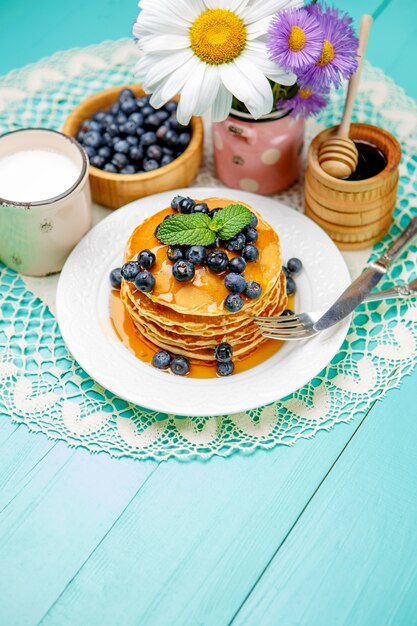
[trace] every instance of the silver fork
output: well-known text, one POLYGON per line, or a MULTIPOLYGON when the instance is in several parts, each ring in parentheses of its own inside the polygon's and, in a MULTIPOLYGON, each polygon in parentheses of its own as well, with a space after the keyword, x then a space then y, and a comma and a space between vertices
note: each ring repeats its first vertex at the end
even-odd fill
MULTIPOLYGON (((325 311, 296 314, 276 317, 255 317, 254 319, 263 332, 263 336, 268 338, 285 341, 297 341, 312 337, 322 331, 314 329, 314 324, 327 312, 325 311)), ((362 302, 368 302, 394 298, 400 299, 413 297, 417 296, 417 279, 407 284, 395 286, 389 289, 369 294, 362 302)))

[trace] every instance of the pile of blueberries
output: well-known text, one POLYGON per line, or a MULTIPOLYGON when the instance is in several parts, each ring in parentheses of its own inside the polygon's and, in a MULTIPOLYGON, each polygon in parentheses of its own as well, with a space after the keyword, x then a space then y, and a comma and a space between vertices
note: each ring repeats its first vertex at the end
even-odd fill
MULTIPOLYGON (((245 228, 231 240, 222 242, 218 238, 210 249, 203 246, 179 246, 169 247, 167 253, 168 258, 173 264, 173 276, 179 281, 187 281, 192 280, 195 274, 195 266, 206 264, 211 271, 220 274, 228 271, 223 282, 230 293, 226 298, 224 304, 225 308, 233 313, 239 311, 244 305, 244 295, 251 299, 258 299, 263 291, 261 285, 255 281, 246 281, 243 275, 248 262, 255 262, 259 257, 259 250, 254 245, 259 237, 256 228, 258 221, 257 216, 253 215, 251 224, 245 228), (230 259, 225 251, 218 249, 221 244, 231 252, 238 252, 241 254, 230 259)), ((222 209, 218 208, 210 210, 206 203, 197 203, 189 197, 178 196, 173 199, 171 206, 175 211, 185 214, 196 213, 204 213, 212 217, 222 209)), ((170 218, 174 214, 170 214, 166 219, 170 218)))
MULTIPOLYGON (((190 362, 186 357, 180 356, 172 357, 166 350, 159 350, 154 356, 152 360, 152 365, 158 369, 165 370, 170 369, 173 374, 185 376, 190 370, 190 362)), ((234 364, 232 360, 233 350, 230 344, 223 343, 215 348, 214 354, 217 364, 216 370, 218 375, 223 377, 231 375, 234 370, 234 364)))
POLYGON ((177 102, 170 101, 158 111, 150 105, 148 96, 137 98, 130 89, 126 88, 120 92, 118 100, 106 111, 100 110, 90 118, 83 121, 76 137, 88 155, 91 165, 108 172, 123 174, 133 174, 149 172, 170 164, 184 152, 191 140, 191 126, 181 126, 176 119, 177 102))

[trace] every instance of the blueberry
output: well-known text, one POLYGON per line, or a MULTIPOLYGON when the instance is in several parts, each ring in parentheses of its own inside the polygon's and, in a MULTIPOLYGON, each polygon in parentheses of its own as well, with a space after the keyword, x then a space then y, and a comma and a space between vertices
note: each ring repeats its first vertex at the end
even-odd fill
POLYGON ((158 140, 163 141, 165 137, 165 136, 169 129, 168 128, 166 125, 161 125, 156 132, 156 137, 157 135, 158 140))
POLYGON ((95 148, 92 147, 87 145, 82 146, 90 159, 94 157, 96 155, 96 151, 95 148))
POLYGON ((184 149, 186 149, 190 143, 191 139, 191 134, 186 132, 185 133, 181 133, 178 137, 178 146, 184 149))
POLYGON ((120 141, 124 141, 123 140, 120 136, 117 136, 113 137, 111 142, 111 146, 113 149, 113 150, 115 149, 115 145, 120 141))
POLYGON ((126 115, 128 115, 132 113, 137 110, 136 100, 134 98, 130 98, 122 101, 120 105, 120 110, 126 115))
POLYGON ((259 250, 252 244, 247 244, 243 249, 241 254, 244 259, 249 262, 255 262, 259 257, 259 250))
POLYGON ((262 293, 262 288, 260 284, 258 282, 254 281, 250 281, 247 283, 246 290, 246 294, 249 298, 254 299, 256 299, 260 297, 262 293))
POLYGON ((188 281, 192 280, 195 274, 195 270, 194 265, 190 261, 184 260, 179 260, 174 264, 173 269, 173 274, 176 280, 181 282, 188 281))
POLYGON ((121 287, 122 276, 121 275, 121 268, 116 268, 111 271, 109 278, 110 278, 110 283, 113 289, 120 289, 121 287))
POLYGON ((258 219, 256 215, 252 213, 252 220, 250 224, 251 227, 256 228, 258 224, 258 219))
POLYGON ((137 127, 138 129, 138 125, 135 121, 128 120, 123 126, 123 133, 127 135, 132 135, 132 136, 136 135, 137 127))
POLYGON ((246 242, 246 238, 244 234, 243 233, 239 233, 238 235, 229 241, 228 241, 227 245, 227 249, 231 251, 242 251, 245 246, 246 242))
POLYGON ((153 113, 144 119, 144 123, 143 124, 146 130, 154 131, 158 129, 161 125, 161 121, 156 113, 153 113))
POLYGON ((132 146, 129 151, 129 156, 130 160, 136 163, 142 160, 143 158, 143 151, 142 147, 138 146, 132 146))
POLYGON ((103 157, 99 155, 96 155, 90 159, 90 162, 92 166, 99 168, 103 168, 105 161, 104 157, 103 157))
POLYGON ((247 265, 245 260, 241 257, 234 257, 236 258, 232 258, 229 262, 229 269, 230 271, 235 273, 242 274, 245 270, 247 265))
POLYGON ((117 124, 113 123, 107 127, 107 131, 106 131, 111 137, 115 137, 118 136, 119 132, 119 128, 117 124))
POLYGON ((79 130, 85 132, 85 133, 89 131, 91 123, 92 120, 88 119, 85 119, 80 125, 80 126, 79 130))
POLYGON ((174 157, 174 151, 171 149, 165 146, 162 147, 163 153, 165 155, 174 157))
POLYGON ((169 113, 166 110, 162 109, 160 110, 158 110, 155 114, 158 118, 160 122, 161 123, 165 122, 169 117, 169 113))
POLYGON ((218 362, 216 368, 218 375, 223 377, 231 375, 234 371, 234 364, 231 360, 226 362, 218 362))
POLYGON ((289 271, 292 275, 296 275, 300 273, 303 267, 303 265, 300 259, 296 258, 292 258, 287 262, 287 267, 289 271))
POLYGON ((111 163, 120 169, 128 165, 128 158, 126 154, 117 152, 113 155, 111 163))
POLYGON ((171 148, 173 148, 177 147, 178 143, 178 135, 172 130, 168 130, 164 137, 164 141, 165 145, 171 148))
POLYGON ((246 289, 247 283, 245 279, 241 274, 235 273, 229 273, 225 278, 224 283, 226 287, 230 292, 235 293, 241 293, 246 289))
POLYGON ((149 159, 153 159, 157 161, 160 161, 163 155, 162 150, 162 148, 158 145, 153 145, 149 146, 146 152, 146 154, 149 159))
POLYGON ((164 107, 166 111, 167 111, 170 113, 176 112, 178 105, 176 101, 170 101, 166 103, 164 107))
POLYGON ((136 99, 136 104, 139 110, 141 110, 149 105, 149 98, 148 96, 144 96, 136 99))
POLYGON ((115 122, 119 127, 127 122, 127 115, 124 114, 126 113, 120 112, 116 115, 115 120, 115 122))
POLYGON ((168 165, 174 161, 174 159, 173 157, 168 155, 164 155, 160 161, 161 167, 167 166, 168 165))
POLYGON ((282 268, 282 272, 283 272, 286 278, 288 278, 290 275, 290 273, 286 266, 283 266, 282 268))
POLYGON ((156 160, 152 159, 145 159, 143 162, 143 169, 146 173, 147 172, 153 171, 160 168, 159 164, 156 160))
POLYGON ((136 98, 135 95, 132 90, 128 88, 123 88, 125 89, 122 89, 119 95, 119 101, 121 101, 128 100, 133 98, 134 99, 136 98))
POLYGON ((103 123, 106 127, 113 123, 114 121, 114 117, 111 113, 107 112, 105 115, 105 116, 102 121, 103 121, 103 123))
POLYGON ((169 353, 166 351, 162 350, 160 351, 159 351, 153 356, 152 361, 153 366, 159 369, 168 369, 171 363, 171 357, 169 353))
POLYGON ((296 293, 296 284, 293 278, 291 276, 286 279, 286 292, 288 296, 292 295, 296 293))
POLYGON ((210 218, 213 218, 218 212, 222 210, 221 208, 215 208, 211 210, 210 209, 209 214, 210 218))
POLYGON ((255 243, 258 239, 258 234, 257 230, 253 227, 249 226, 244 229, 244 233, 246 238, 246 242, 249 243, 255 243))
POLYGON ((114 146, 115 152, 120 153, 127 154, 129 151, 130 147, 129 143, 125 140, 121 140, 117 141, 114 146))
POLYGON ((107 160, 108 159, 112 156, 113 152, 111 148, 108 146, 102 146, 98 151, 98 155, 102 157, 107 160))
POLYGON ((205 248, 202 246, 192 246, 186 251, 185 258, 195 265, 201 265, 204 263, 206 254, 205 248))
POLYGON ((244 301, 242 296, 238 293, 230 293, 226 298, 224 304, 227 310, 231 312, 238 312, 243 307, 244 301))
POLYGON ((93 116, 93 120, 102 123, 104 122, 107 114, 107 112, 103 110, 98 110, 93 116))
POLYGON ((137 125, 135 126, 141 126, 143 123, 144 118, 142 113, 138 111, 134 111, 136 112, 131 113, 128 118, 128 122, 133 122, 137 125))
POLYGON ((106 131, 102 136, 102 142, 103 146, 111 147, 112 149, 113 145, 113 139, 111 135, 106 131))
POLYGON ((77 141, 80 141, 78 142, 83 143, 83 140, 85 135, 85 131, 80 130, 77 134, 76 137, 77 141))
POLYGON ((148 249, 146 249, 139 253, 137 258, 138 262, 144 269, 148 269, 150 268, 155 264, 156 258, 154 253, 148 249))
POLYGON ((149 101, 148 104, 141 109, 141 111, 143 115, 145 118, 151 115, 155 112, 155 109, 151 106, 149 105, 149 101))
POLYGON ((181 125, 175 117, 170 118, 170 125, 171 129, 177 133, 181 133, 187 131, 189 127, 184 127, 186 126, 181 125))
POLYGON ((84 145, 89 147, 96 148, 100 147, 102 143, 102 138, 100 134, 96 131, 88 131, 85 135, 83 141, 84 145))
POLYGON ((104 130, 104 125, 101 123, 93 119, 90 124, 90 126, 89 130, 91 131, 95 131, 101 134, 104 130))
POLYGON ((155 279, 150 272, 145 270, 138 273, 135 279, 135 286, 139 291, 147 293, 152 291, 154 287, 155 283, 155 279))
POLYGON ((148 147, 149 146, 157 143, 157 138, 155 133, 153 132, 147 132, 142 135, 141 139, 141 143, 144 147, 148 147))
POLYGON ((136 173, 136 170, 134 166, 130 164, 127 165, 120 169, 119 173, 122 174, 126 174, 131 175, 136 173))
POLYGON ((173 374, 183 376, 187 374, 190 370, 190 361, 186 358, 181 356, 177 356, 172 360, 171 365, 171 370, 173 374))
POLYGON ((188 214, 192 213, 195 206, 195 202, 189 197, 184 197, 179 201, 178 205, 178 209, 180 213, 188 214))
POLYGON ((286 317, 294 315, 294 311, 290 309, 285 309, 281 314, 282 317, 286 317))
POLYGON ((124 264, 121 269, 121 274, 123 278, 127 281, 134 281, 136 277, 139 273, 141 270, 140 264, 135 261, 131 261, 124 264))
POLYGON ((138 146, 139 142, 139 138, 135 135, 128 135, 126 138, 126 140, 129 144, 131 146, 138 146))
POLYGON ((214 272, 219 273, 223 272, 227 269, 229 261, 226 253, 220 250, 214 250, 208 254, 206 259, 209 269, 214 272))
POLYGON ((233 349, 231 345, 227 343, 223 343, 217 346, 216 347, 214 353, 215 359, 219 362, 226 362, 231 361, 233 354, 233 349))
POLYGON ((192 212, 195 213, 203 213, 208 215, 209 211, 207 204, 203 203, 199 203, 197 204, 196 204, 192 212))
POLYGON ((179 196, 175 196, 171 202, 171 208, 176 211, 179 211, 179 206, 184 197, 177 195, 179 196))
POLYGON ((103 168, 103 170, 109 172, 113 173, 117 173, 118 172, 118 168, 112 163, 106 163, 103 168))
POLYGON ((171 100, 166 103, 164 107, 166 111, 171 112, 169 113, 176 112, 178 105, 176 101, 171 100))
POLYGON ((112 104, 109 109, 109 113, 113 116, 115 116, 119 113, 120 109, 119 106, 119 102, 116 102, 112 104))
MULTIPOLYGON (((170 261, 174 263, 178 261, 183 259, 183 252, 181 248, 177 246, 173 246, 175 247, 169 247, 167 252, 167 256, 170 261)), ((171 217, 171 215, 170 215, 166 217, 171 217)))
POLYGON ((145 129, 144 131, 143 127, 139 126, 136 130, 136 136, 141 140, 142 137, 145 133, 145 129))

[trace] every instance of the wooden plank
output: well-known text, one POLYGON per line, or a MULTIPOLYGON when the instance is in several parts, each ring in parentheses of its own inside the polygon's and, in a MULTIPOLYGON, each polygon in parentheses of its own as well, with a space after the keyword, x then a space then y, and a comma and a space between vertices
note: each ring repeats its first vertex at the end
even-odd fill
POLYGON ((115 461, 106 455, 95 456, 81 450, 74 451, 62 443, 51 443, 43 437, 37 437, 19 429, 15 437, 11 437, 1 448, 0 547, 0 624, 10 626, 35 626, 85 561, 110 530, 117 519, 157 466, 154 462, 136 463, 130 460, 115 461), (45 448, 42 456, 42 443, 45 448))
POLYGON ((415 402, 416 373, 403 383, 403 387, 390 393, 386 400, 375 407, 270 564, 234 621, 233 626, 297 625, 302 626, 344 625, 415 626, 417 622, 417 457, 416 453, 417 425, 415 402))
POLYGON ((160 466, 139 495, 133 501, 41 622, 43 626, 99 622, 100 626, 115 625, 123 615, 123 626, 180 624, 184 626, 199 624, 221 626, 231 619, 246 594, 258 578, 268 560, 282 540, 326 473, 358 426, 352 423, 340 426, 330 433, 319 433, 312 441, 300 440, 294 448, 281 447, 247 457, 239 455, 226 459, 215 458, 208 463, 185 463, 169 462, 160 466))

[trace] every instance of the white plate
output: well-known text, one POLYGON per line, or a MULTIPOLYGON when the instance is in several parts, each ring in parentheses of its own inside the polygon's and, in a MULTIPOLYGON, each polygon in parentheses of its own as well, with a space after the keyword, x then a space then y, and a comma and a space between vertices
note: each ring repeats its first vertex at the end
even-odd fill
POLYGON ((270 198, 224 188, 194 188, 159 194, 138 200, 114 212, 91 230, 70 255, 60 277, 57 294, 57 317, 64 341, 74 357, 90 376, 115 394, 135 404, 164 413, 191 416, 231 414, 261 406, 285 397, 304 385, 322 370, 337 352, 345 338, 349 327, 349 319, 308 341, 287 343, 280 351, 263 363, 245 372, 223 379, 197 379, 177 377, 157 370, 136 358, 119 340, 109 319, 109 274, 111 269, 121 264, 125 244, 133 229, 147 217, 167 206, 176 193, 191 194, 197 198, 213 197, 238 198, 254 207, 279 234, 285 260, 295 256, 303 260, 304 270, 297 280, 296 311, 318 311, 331 304, 350 283, 349 273, 343 258, 331 239, 312 221, 294 210, 270 198))

